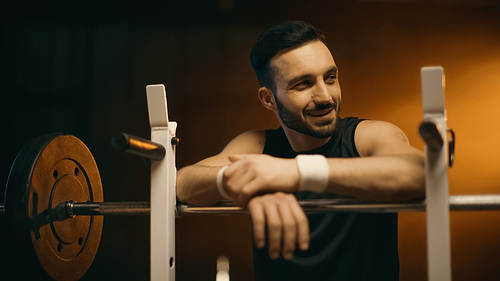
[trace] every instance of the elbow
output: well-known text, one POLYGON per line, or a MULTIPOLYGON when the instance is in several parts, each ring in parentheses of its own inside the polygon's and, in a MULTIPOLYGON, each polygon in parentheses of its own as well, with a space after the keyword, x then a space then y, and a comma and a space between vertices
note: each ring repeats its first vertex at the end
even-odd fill
POLYGON ((187 203, 188 199, 181 191, 180 193, 178 189, 176 192, 176 197, 178 202, 180 202, 187 203))
POLYGON ((202 206, 203 205, 210 205, 214 204, 220 200, 214 196, 209 188, 206 188, 207 184, 206 181, 197 179, 196 175, 189 166, 178 171, 176 181, 176 196, 178 202, 202 206))
POLYGON ((403 155, 395 158, 395 165, 391 166, 391 169, 378 172, 384 176, 379 177, 380 181, 373 182, 373 187, 376 193, 380 194, 380 199, 386 202, 393 203, 401 203, 416 199, 425 198, 425 158, 421 155, 403 155))
POLYGON ((185 182, 186 178, 184 175, 183 170, 179 170, 177 175, 176 182, 176 193, 177 201, 187 203, 189 200, 189 198, 185 182))
POLYGON ((401 192, 400 198, 401 198, 403 202, 404 202, 416 199, 424 198, 425 196, 425 180, 423 180, 417 179, 412 182, 407 184, 403 190, 401 192))
POLYGON ((425 197, 425 171, 419 171, 413 171, 412 173, 408 173, 401 177, 397 184, 394 188, 396 191, 394 195, 394 199, 400 202, 405 202, 416 199, 423 198, 425 197))
POLYGON ((406 166, 400 173, 399 177, 400 193, 400 198, 404 201, 423 198, 425 197, 425 162, 423 157, 414 157, 410 165, 406 166))
POLYGON ((388 202, 397 203, 407 202, 411 200, 423 198, 425 197, 425 172, 422 168, 410 171, 401 171, 392 175, 391 177, 387 178, 382 186, 386 186, 380 191, 383 195, 383 200, 388 202))

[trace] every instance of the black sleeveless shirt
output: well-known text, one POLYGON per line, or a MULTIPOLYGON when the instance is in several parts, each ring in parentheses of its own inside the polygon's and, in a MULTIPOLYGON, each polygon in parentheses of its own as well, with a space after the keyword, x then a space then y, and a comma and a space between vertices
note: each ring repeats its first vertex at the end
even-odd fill
MULTIPOLYGON (((399 261, 397 243, 397 214, 342 213, 307 214, 310 230, 310 248, 304 252, 297 248, 291 261, 286 261, 281 257, 276 260, 270 260, 268 252, 268 240, 264 249, 253 248, 255 280, 299 280, 338 281, 351 280, 356 281, 381 280, 388 281, 399 280, 399 261)), ((300 154, 321 154, 327 157, 347 158, 359 157, 354 140, 354 133, 358 124, 363 120, 350 117, 340 119, 335 132, 330 140, 323 146, 300 154)), ((282 158, 295 158, 298 154, 291 147, 282 128, 266 131, 266 139, 263 153, 282 158)), ((297 199, 339 198, 345 196, 329 193, 295 192, 297 199)))

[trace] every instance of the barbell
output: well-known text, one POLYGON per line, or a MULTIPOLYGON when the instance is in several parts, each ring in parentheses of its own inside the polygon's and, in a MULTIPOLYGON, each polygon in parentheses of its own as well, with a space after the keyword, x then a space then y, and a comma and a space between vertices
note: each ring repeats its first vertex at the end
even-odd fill
MULTIPOLYGON (((87 272, 98 250, 103 226, 102 215, 150 215, 150 202, 104 202, 100 175, 93 157, 88 148, 77 138, 71 135, 56 133, 35 138, 26 144, 18 154, 12 166, 7 183, 4 204, 0 204, 0 212, 5 215, 6 226, 10 239, 29 253, 25 256, 35 256, 39 264, 48 275, 57 280, 78 280, 87 272)), ((299 203, 305 212, 372 212, 381 213, 392 212, 425 211, 426 204, 424 200, 395 204, 377 203, 351 198, 300 200, 299 203)), ((150 159, 161 160, 166 150, 162 145, 143 139, 125 134, 121 134, 113 137, 112 143, 118 149, 150 159)), ((500 210, 500 195, 476 195, 474 196, 450 196, 450 211, 487 210, 500 210)), ((182 204, 177 204, 177 215, 208 213, 213 214, 248 213, 231 202, 224 201, 212 206, 204 207, 182 204)), ((178 139, 174 138, 171 143, 178 144, 178 139)))
MULTIPOLYGON (((19 153, 12 166, 7 183, 4 205, 0 204, 0 213, 4 214, 11 242, 15 244, 20 256, 32 260, 36 267, 56 280, 79 280, 90 267, 99 246, 103 223, 103 215, 151 215, 151 280, 175 280, 175 215, 207 213, 247 213, 230 202, 224 201, 213 206, 203 207, 181 204, 175 200, 175 147, 179 141, 175 136, 177 123, 168 121, 166 94, 164 85, 148 85, 146 89, 151 130, 151 137, 154 142, 123 134, 114 137, 112 143, 117 148, 153 160, 150 164, 151 178, 151 202, 104 202, 99 172, 93 157, 87 147, 76 137, 59 133, 41 136, 28 142, 19 153)), ((394 212, 427 211, 428 264, 429 280, 451 280, 451 272, 449 248, 449 211, 486 210, 500 210, 500 195, 448 196, 448 187, 446 165, 453 164, 454 136, 452 131, 452 141, 444 146, 446 124, 445 120, 443 71, 441 67, 421 68, 424 121, 420 127, 420 133, 426 144, 426 199, 396 204, 382 204, 350 198, 305 200, 298 201, 305 212, 394 212)))

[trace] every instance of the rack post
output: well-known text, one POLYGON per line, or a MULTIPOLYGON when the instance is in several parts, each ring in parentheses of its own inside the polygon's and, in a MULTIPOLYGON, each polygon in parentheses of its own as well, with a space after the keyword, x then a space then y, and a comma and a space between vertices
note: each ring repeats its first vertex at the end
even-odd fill
POLYGON ((166 93, 164 85, 158 84, 156 85, 148 85, 146 88, 149 116, 151 131, 151 141, 164 145, 166 152, 165 157, 159 161, 152 161, 151 166, 151 201, 150 226, 151 230, 150 253, 150 281, 175 281, 175 225, 176 203, 176 192, 175 188, 176 178, 175 153, 175 146, 171 140, 176 137, 177 122, 169 122, 166 97, 166 93))
POLYGON ((426 135, 426 130, 422 130, 422 125, 420 131, 426 142, 425 150, 426 188, 427 243, 428 267, 428 273, 429 281, 451 281, 451 256, 450 233, 448 177, 448 146, 446 134, 447 129, 446 122, 446 113, 444 105, 444 71, 442 67, 425 67, 421 69, 421 76, 423 107, 423 121, 427 124, 434 124, 433 131, 428 130, 426 135))

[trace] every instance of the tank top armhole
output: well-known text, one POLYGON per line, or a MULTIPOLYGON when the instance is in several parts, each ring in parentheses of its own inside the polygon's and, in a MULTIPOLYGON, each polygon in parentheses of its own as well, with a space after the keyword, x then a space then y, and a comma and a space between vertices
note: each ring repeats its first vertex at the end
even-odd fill
POLYGON ((357 119, 353 125, 352 125, 353 127, 351 139, 351 142, 354 154, 355 154, 355 157, 360 157, 360 155, 357 149, 355 141, 355 136, 357 128, 358 125, 362 122, 367 120, 369 119, 357 119))
POLYGON ((297 153, 294 152, 290 145, 281 126, 277 129, 265 130, 265 141, 264 148, 262 153, 273 156, 283 158, 291 158, 295 157, 297 153))

